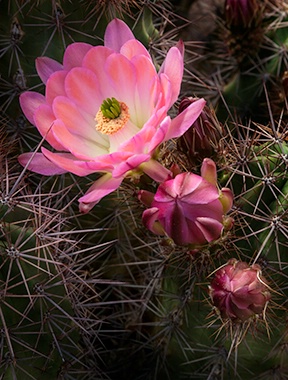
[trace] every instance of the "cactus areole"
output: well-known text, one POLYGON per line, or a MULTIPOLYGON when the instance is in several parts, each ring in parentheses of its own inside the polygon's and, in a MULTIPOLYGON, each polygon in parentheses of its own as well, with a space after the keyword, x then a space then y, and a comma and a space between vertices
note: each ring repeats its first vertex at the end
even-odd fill
POLYGON ((203 99, 198 100, 173 119, 167 113, 178 97, 182 80, 184 47, 181 41, 169 50, 163 63, 158 72, 147 49, 136 39, 127 25, 119 19, 114 19, 108 24, 104 37, 104 46, 94 46, 84 43, 73 43, 67 47, 61 64, 48 57, 41 57, 36 60, 36 67, 39 75, 46 86, 45 96, 29 90, 20 95, 20 103, 24 113, 29 121, 36 126, 42 136, 51 146, 54 152, 42 147, 41 153, 25 153, 19 156, 19 162, 30 170, 45 175, 60 174, 70 172, 80 176, 85 176, 97 172, 103 174, 80 199, 80 211, 87 212, 103 197, 117 189, 125 177, 144 172, 155 180, 161 182, 171 177, 171 172, 160 164, 156 159, 156 151, 160 144, 170 139, 181 136, 199 116, 205 104, 203 99))

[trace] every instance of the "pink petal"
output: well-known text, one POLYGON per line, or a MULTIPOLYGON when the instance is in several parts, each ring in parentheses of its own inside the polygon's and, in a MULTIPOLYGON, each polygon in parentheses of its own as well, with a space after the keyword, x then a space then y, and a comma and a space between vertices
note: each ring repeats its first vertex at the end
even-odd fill
POLYGON ((165 106, 167 110, 167 112, 173 103, 171 100, 172 98, 172 86, 170 81, 167 75, 162 73, 159 77, 160 79, 161 90, 163 95, 161 103, 159 103, 158 107, 162 107, 165 106))
MULTIPOLYGON (((172 180, 167 183, 165 190, 175 197, 180 196, 182 197, 180 198, 185 200, 185 197, 189 197, 189 201, 194 204, 205 201, 205 203, 209 202, 210 198, 206 200, 206 195, 202 195, 203 191, 203 179, 199 176, 193 173, 188 172, 186 173, 182 173, 178 175, 172 180), (200 191, 196 192, 194 191, 202 185, 200 191), (195 198, 191 199, 192 195, 196 196, 196 200, 195 198)), ((211 187, 205 183, 210 191, 211 187)), ((215 193, 216 189, 215 191, 212 193, 215 193)), ((216 195, 217 198, 217 192, 216 195)))
POLYGON ((184 202, 181 198, 181 203, 183 203, 183 212, 186 218, 193 221, 197 220, 200 217, 207 217, 213 219, 214 219, 220 223, 222 223, 221 224, 223 228, 222 221, 222 208, 220 202, 217 200, 211 202, 207 204, 204 203, 204 199, 202 205, 199 201, 199 204, 191 204, 188 202, 184 202))
POLYGON ((108 25, 105 32, 104 39, 104 45, 112 49, 116 52, 119 53, 121 48, 128 40, 135 39, 135 38, 132 32, 128 26, 122 21, 118 19, 113 19, 108 25))
POLYGON ((97 142, 98 145, 104 148, 108 148, 108 139, 104 137, 96 131, 95 127, 96 123, 93 117, 87 114, 81 113, 78 107, 68 98, 59 96, 54 100, 53 105, 53 111, 56 117, 62 120, 69 132, 82 138, 93 141, 97 142))
POLYGON ((67 71, 61 70, 63 71, 59 71, 52 74, 47 81, 45 94, 46 98, 48 104, 52 105, 52 103, 55 97, 60 96, 65 96, 66 94, 64 85, 66 74, 67 76, 67 71))
POLYGON ((179 95, 182 80, 184 64, 183 63, 183 56, 178 48, 175 46, 169 50, 165 59, 159 71, 159 74, 164 73, 168 78, 171 84, 171 90, 172 94, 170 106, 176 101, 179 95))
POLYGON ((150 118, 156 104, 156 96, 158 96, 158 90, 157 92, 158 82, 158 78, 157 73, 154 66, 150 60, 150 59, 142 55, 140 56, 135 56, 131 61, 133 64, 136 71, 136 86, 134 94, 134 101, 136 109, 136 120, 133 122, 141 128, 150 118))
POLYGON ((82 63, 82 66, 87 68, 91 70, 96 75, 98 82, 97 90, 100 96, 103 100, 108 97, 112 97, 109 93, 109 89, 110 85, 109 78, 106 77, 104 70, 107 58, 114 53, 111 49, 101 46, 96 46, 91 49, 85 56, 82 63))
POLYGON ((39 76, 45 85, 47 81, 52 74, 57 71, 63 70, 63 66, 58 62, 48 57, 38 57, 36 60, 36 69, 39 76))
POLYGON ((79 160, 75 157, 69 153, 53 153, 43 147, 42 150, 43 154, 52 162, 59 167, 66 171, 71 172, 79 176, 86 176, 92 173, 99 171, 110 171, 114 168, 109 162, 101 161, 96 161, 98 162, 93 161, 89 162, 79 160))
POLYGON ((103 99, 102 95, 99 92, 99 87, 97 78, 95 74, 90 70, 86 68, 82 67, 78 67, 71 70, 68 74, 65 81, 65 89, 69 98, 73 100, 77 106, 94 117, 98 111, 102 103, 103 99))
POLYGON ((52 147, 58 150, 65 150, 65 149, 55 138, 53 132, 53 125, 55 121, 55 117, 51 109, 51 107, 46 104, 43 104, 37 108, 34 114, 34 122, 39 132, 52 147))
POLYGON ((145 128, 145 134, 143 134, 143 132, 144 128, 141 130, 126 142, 121 144, 121 151, 131 152, 136 154, 141 153, 146 150, 147 144, 150 140, 155 132, 154 128, 145 128))
POLYGON ((240 310, 243 309, 248 309, 250 304, 252 303, 252 300, 249 294, 247 289, 244 288, 243 290, 242 288, 243 294, 237 292, 233 294, 232 292, 232 298, 233 302, 240 310))
POLYGON ((106 59, 105 70, 106 75, 109 79, 109 83, 107 83, 109 90, 111 89, 111 94, 109 97, 115 96, 118 101, 124 101, 128 106, 132 121, 135 125, 136 112, 134 100, 135 94, 135 90, 137 82, 136 77, 136 71, 134 65, 125 57, 120 54, 112 54, 106 59))
POLYGON ((173 183, 175 192, 179 189, 181 193, 181 199, 186 202, 192 204, 207 204, 215 201, 219 204, 217 208, 221 211, 221 206, 218 200, 219 195, 217 187, 212 185, 205 180, 201 177, 193 173, 184 173, 177 175, 173 183), (179 180, 183 177, 183 182, 179 180))
POLYGON ((182 112, 173 119, 170 126, 165 138, 165 141, 170 140, 168 139, 179 137, 183 135, 186 131, 195 121, 199 116, 200 115, 205 104, 206 103, 204 99, 200 99, 196 101, 195 101, 182 112))
MULTIPOLYGON (((162 207, 162 210, 159 211, 159 219, 164 228, 166 232, 173 240, 176 244, 180 245, 184 245, 192 242, 191 237, 189 226, 189 221, 186 220, 183 210, 182 205, 175 203, 174 207, 167 207, 166 209, 162 207)), ((195 230, 193 227, 193 232, 195 230)))
POLYGON ((29 121, 31 124, 35 125, 34 116, 34 114, 36 110, 40 105, 45 104, 45 97, 41 94, 35 92, 29 91, 28 91, 21 94, 19 99, 20 105, 26 117, 29 121))
POLYGON ((207 242, 210 242, 219 238, 223 229, 223 224, 218 221, 212 218, 206 217, 198 217, 195 222, 195 223, 204 236, 207 242))
POLYGON ((114 169, 112 173, 113 177, 119 178, 117 177, 121 176, 125 176, 126 175, 128 171, 136 169, 137 167, 143 163, 151 159, 150 155, 144 154, 138 154, 130 157, 124 162, 123 162, 114 169))
POLYGON ((144 56, 148 58, 152 63, 151 58, 151 57, 149 53, 142 43, 139 41, 135 39, 131 39, 128 41, 121 47, 120 52, 123 55, 130 60, 134 57, 137 56, 144 56))
POLYGON ((144 211, 142 215, 142 221, 144 226, 152 232, 158 235, 165 235, 165 232, 163 228, 159 222, 158 223, 158 218, 159 210, 155 207, 151 208, 150 208, 144 211))
POLYGON ((145 123, 141 130, 129 140, 121 145, 121 150, 123 150, 138 153, 143 152, 152 154, 154 150, 159 144, 163 142, 163 137, 167 133, 164 134, 161 132, 158 134, 157 128, 163 119, 166 115, 166 110, 167 109, 163 108, 153 113, 149 120, 145 123), (159 139, 154 140, 159 136, 159 139))
POLYGON ((68 71, 75 67, 81 66, 82 64, 83 59, 86 54, 92 47, 90 44, 77 42, 70 45, 66 48, 63 59, 63 63, 64 69, 68 71))
MULTIPOLYGON (((156 132, 154 130, 153 136, 151 136, 149 145, 149 152, 151 153, 161 144, 166 140, 166 136, 170 126, 171 122, 171 118, 168 116, 166 116, 162 122, 161 122, 159 127, 156 132)), ((164 109, 164 113, 165 115, 165 111, 164 109)), ((150 140, 146 140, 147 142, 150 140)))
POLYGON ((207 242, 207 241, 201 230, 201 228, 200 230, 195 222, 195 221, 186 220, 186 222, 189 228, 188 236, 186 235, 187 241, 186 239, 186 244, 206 244, 207 242))
POLYGON ((158 182, 163 182, 171 178, 172 174, 169 170, 162 166, 159 162, 154 160, 155 159, 150 159, 149 161, 142 164, 141 165, 141 170, 153 179, 158 182))
POLYGON ((84 196, 79 199, 80 205, 80 211, 85 213, 91 210, 92 207, 97 203, 105 196, 116 190, 120 186, 123 179, 122 177, 116 179, 111 176, 111 174, 105 174, 96 181, 94 183, 89 189, 84 196))
POLYGON ((71 152, 75 157, 81 160, 90 160, 94 159, 99 155, 107 153, 107 149, 104 148, 97 144, 97 140, 87 139, 84 135, 80 136, 81 135, 74 134, 68 131, 65 125, 61 120, 57 119, 53 125, 53 133, 58 142, 67 150, 71 152))
POLYGON ((50 176, 51 175, 57 175, 62 174, 66 172, 64 169, 59 167, 46 158, 42 153, 23 153, 25 154, 21 154, 18 158, 19 163, 24 167, 26 167, 26 169, 30 170, 39 174, 50 176))

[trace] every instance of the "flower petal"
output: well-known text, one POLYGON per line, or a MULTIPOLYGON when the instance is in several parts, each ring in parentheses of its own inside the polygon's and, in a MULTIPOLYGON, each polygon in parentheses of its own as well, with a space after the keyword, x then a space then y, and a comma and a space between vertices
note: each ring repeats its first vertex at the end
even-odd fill
POLYGON ((53 133, 58 142, 67 150, 71 152, 75 157, 81 160, 90 160, 95 159, 98 155, 107 154, 107 149, 103 148, 103 146, 97 144, 97 139, 96 141, 92 139, 69 132, 65 125, 61 120, 57 119, 53 125, 53 133))
POLYGON ((199 116, 200 115, 205 104, 206 103, 204 99, 198 99, 200 100, 195 101, 182 112, 173 119, 170 126, 168 131, 165 137, 165 141, 169 140, 169 139, 178 137, 183 135, 186 131, 195 121, 199 116))
POLYGON ((76 43, 70 44, 66 49, 64 54, 63 61, 63 65, 65 70, 70 70, 74 67, 76 67, 81 66, 82 62, 83 59, 86 54, 92 47, 92 45, 85 43, 78 42, 76 43))
POLYGON ((82 138, 86 138, 88 140, 95 141, 99 147, 106 148, 106 152, 108 153, 108 148, 109 146, 108 139, 101 134, 96 131, 95 126, 96 122, 92 116, 80 111, 73 101, 66 97, 59 96, 54 100, 53 105, 53 111, 56 117, 62 120, 69 132, 82 138))
POLYGON ((29 153, 25 153, 21 154, 18 158, 19 163, 24 167, 36 173, 49 176, 54 175, 58 175, 67 172, 67 170, 63 170, 65 169, 59 167, 49 160, 41 153, 35 153, 31 152, 29 153))
POLYGON ((100 171, 112 171, 113 167, 110 162, 102 161, 83 161, 79 160, 70 153, 53 153, 46 149, 42 147, 42 153, 52 162, 59 167, 66 171, 68 171, 80 176, 86 176, 95 172, 100 171))
POLYGON ((46 84, 49 78, 54 72, 58 71, 63 70, 63 65, 58 62, 48 57, 38 57, 35 63, 37 72, 43 83, 46 84))
POLYGON ((102 103, 103 99, 102 95, 99 92, 99 87, 97 78, 95 74, 90 70, 86 68, 81 67, 77 67, 69 71, 66 78, 65 83, 65 89, 68 96, 78 107, 88 113, 94 117, 98 111, 102 103))
POLYGON ((121 163, 113 170, 112 175, 117 178, 120 176, 125 176, 125 174, 131 170, 137 169, 143 162, 147 162, 151 158, 150 155, 146 154, 138 154, 130 157, 124 162, 121 163))
POLYGON ((29 91, 28 91, 21 94, 19 99, 20 105, 26 117, 29 121, 31 124, 35 125, 34 116, 34 114, 36 110, 40 105, 45 104, 45 97, 41 94, 35 92, 29 91))
POLYGON ((157 161, 153 159, 151 159, 147 162, 145 162, 141 164, 141 170, 153 179, 158 182, 162 182, 167 180, 171 178, 172 177, 172 173, 157 161))
POLYGON ((136 125, 135 118, 136 120, 136 112, 134 99, 135 95, 135 90, 137 82, 136 79, 136 71, 134 65, 125 57, 120 54, 111 54, 106 61, 105 68, 105 72, 110 81, 109 86, 112 91, 109 97, 115 96, 118 101, 125 102, 128 106, 130 115, 132 122, 136 125))
POLYGON ((196 225, 202 233, 208 243, 219 238, 223 229, 223 224, 215 219, 208 217, 197 217, 196 221, 195 222, 196 225))
POLYGON ((168 111, 171 105, 172 88, 171 83, 166 75, 162 73, 159 77, 160 79, 160 84, 161 88, 162 96, 158 101, 157 108, 166 106, 165 107, 167 111, 168 111))
POLYGON ((134 123, 139 127, 142 127, 149 119, 154 110, 157 101, 158 93, 158 84, 159 80, 154 66, 150 60, 146 56, 140 55, 142 56, 136 56, 130 61, 133 63, 136 73, 136 86, 134 90, 134 100, 136 112, 134 123))
POLYGON ((158 235, 165 235, 165 232, 162 226, 158 221, 158 217, 159 211, 155 206, 144 211, 142 215, 142 221, 144 226, 152 232, 158 235))
POLYGON ((151 62, 152 63, 150 54, 149 53, 143 44, 139 41, 135 39, 130 39, 130 40, 123 44, 123 45, 120 50, 120 53, 130 60, 134 57, 137 56, 144 56, 148 58, 151 62))
POLYGON ((135 39, 134 35, 130 29, 123 21, 116 18, 110 22, 107 27, 105 32, 104 39, 104 44, 105 46, 110 48, 116 52, 120 52, 121 47, 125 44, 124 43, 128 41, 128 40, 135 39))
POLYGON ((107 58, 112 54, 114 54, 113 50, 103 46, 95 46, 86 54, 81 65, 91 70, 96 75, 98 82, 97 90, 100 96, 103 100, 108 97, 112 97, 109 93, 110 82, 105 73, 104 69, 107 58), (97 64, 94 63, 97 62, 97 64))
POLYGON ((53 125, 55 121, 55 117, 52 111, 51 107, 46 104, 43 104, 37 108, 34 113, 34 122, 36 126, 42 137, 44 137, 47 142, 54 148, 58 150, 65 150, 65 148, 56 140, 54 135, 53 132, 53 125))
POLYGON ((94 205, 98 203, 103 197, 109 194, 118 188, 123 180, 123 177, 118 178, 114 178, 109 174, 105 174, 98 179, 89 189, 84 196, 79 199, 80 205, 80 211, 84 213, 89 212, 94 205))
POLYGON ((179 47, 174 46, 169 50, 165 59, 159 71, 159 76, 162 72, 168 77, 171 84, 171 93, 172 91, 171 102, 169 108, 177 99, 179 95, 181 84, 183 73, 184 64, 183 63, 183 56, 178 48, 179 47))
POLYGON ((128 120, 124 127, 117 132, 109 136, 110 147, 109 150, 110 153, 115 152, 119 150, 122 150, 122 146, 123 146, 123 150, 127 150, 126 147, 126 142, 128 141, 136 135, 139 131, 139 129, 129 120, 128 120))
MULTIPOLYGON (((150 154, 151 153, 161 144, 165 141, 165 138, 169 129, 171 122, 171 118, 168 116, 166 116, 162 122, 160 124, 159 128, 155 131, 153 131, 153 135, 151 136, 150 140, 146 140, 146 144, 150 141, 149 146, 148 144, 149 150, 150 154)), ((165 115, 165 111, 164 110, 163 115, 165 115)))
POLYGON ((65 88, 64 86, 65 80, 67 73, 67 71, 63 70, 62 71, 58 71, 52 74, 51 75, 47 81, 45 94, 47 103, 50 105, 52 105, 54 98, 58 96, 65 96, 66 94, 65 88))

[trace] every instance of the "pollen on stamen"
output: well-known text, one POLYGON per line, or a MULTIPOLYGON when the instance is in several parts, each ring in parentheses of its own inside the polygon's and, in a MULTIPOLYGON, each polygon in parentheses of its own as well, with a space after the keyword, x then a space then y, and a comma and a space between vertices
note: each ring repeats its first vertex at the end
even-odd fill
POLYGON ((119 104, 121 108, 121 112, 117 118, 112 119, 105 116, 104 117, 103 113, 100 106, 100 108, 96 115, 95 120, 97 122, 96 126, 96 130, 106 135, 112 135, 114 134, 123 128, 126 124, 130 117, 128 106, 123 102, 119 102, 119 104))

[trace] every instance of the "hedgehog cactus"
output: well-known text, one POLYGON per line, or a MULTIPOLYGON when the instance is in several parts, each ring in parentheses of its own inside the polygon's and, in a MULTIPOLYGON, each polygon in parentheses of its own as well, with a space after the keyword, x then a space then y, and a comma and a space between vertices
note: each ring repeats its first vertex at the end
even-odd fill
POLYGON ((167 379, 287 379, 287 301, 286 278, 288 182, 287 169, 287 100, 288 86, 287 31, 288 9, 285 1, 244 0, 194 1, 47 1, 2 1, 0 51, 1 138, 0 151, 1 202, 0 209, 0 377, 4 379, 167 379))

